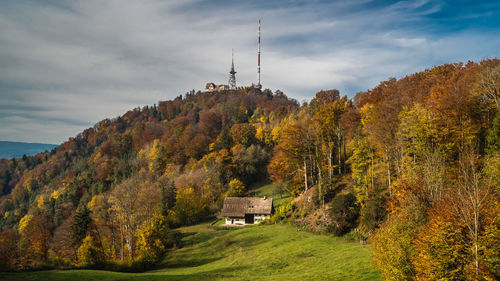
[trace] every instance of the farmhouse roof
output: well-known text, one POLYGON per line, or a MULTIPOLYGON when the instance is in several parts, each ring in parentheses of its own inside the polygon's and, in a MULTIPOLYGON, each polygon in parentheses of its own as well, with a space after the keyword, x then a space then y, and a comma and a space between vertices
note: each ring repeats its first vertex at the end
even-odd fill
POLYGON ((272 210, 273 202, 273 198, 247 197, 227 197, 224 201, 224 205, 222 211, 221 216, 226 217, 243 217, 247 214, 271 214, 272 210))

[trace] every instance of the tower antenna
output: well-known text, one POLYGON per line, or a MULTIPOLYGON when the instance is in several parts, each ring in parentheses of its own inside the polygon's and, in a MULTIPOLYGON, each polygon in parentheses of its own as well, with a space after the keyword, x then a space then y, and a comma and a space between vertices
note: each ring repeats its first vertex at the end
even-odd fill
POLYGON ((258 79, 257 86, 260 90, 261 86, 260 68, 260 60, 261 46, 260 48, 261 40, 261 19, 259 19, 258 26, 258 65, 257 69, 258 79))
POLYGON ((229 88, 233 90, 236 89, 236 80, 235 76, 236 72, 234 69, 234 49, 232 49, 232 60, 231 69, 229 73, 230 73, 229 82, 229 88))

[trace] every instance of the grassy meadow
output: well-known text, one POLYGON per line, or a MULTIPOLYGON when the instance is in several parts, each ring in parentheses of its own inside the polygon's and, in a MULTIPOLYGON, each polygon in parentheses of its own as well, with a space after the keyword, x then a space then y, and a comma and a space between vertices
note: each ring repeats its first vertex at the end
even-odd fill
POLYGON ((142 273, 124 273, 94 270, 55 270, 19 273, 0 273, 0 280, 103 280, 257 280, 382 280, 380 273, 373 268, 370 261, 371 247, 367 245, 363 246, 356 242, 348 242, 343 239, 324 235, 317 235, 302 231, 298 231, 296 227, 291 225, 270 225, 239 227, 229 228, 213 227, 208 224, 201 224, 187 227, 179 229, 184 233, 183 248, 172 250, 162 264, 154 270, 142 273))

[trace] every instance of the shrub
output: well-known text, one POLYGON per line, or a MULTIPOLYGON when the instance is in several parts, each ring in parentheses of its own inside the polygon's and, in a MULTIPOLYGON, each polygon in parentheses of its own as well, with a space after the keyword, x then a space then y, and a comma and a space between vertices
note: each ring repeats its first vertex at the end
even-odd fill
POLYGON ((101 266, 106 263, 106 258, 104 252, 102 248, 95 240, 92 236, 88 235, 84 238, 82 245, 78 249, 78 260, 80 264, 85 267, 90 267, 101 266))
POLYGON ((291 217, 295 209, 295 204, 296 203, 292 202, 292 199, 288 199, 280 206, 275 210, 275 214, 271 217, 271 223, 275 222, 279 222, 285 220, 290 217, 291 217))

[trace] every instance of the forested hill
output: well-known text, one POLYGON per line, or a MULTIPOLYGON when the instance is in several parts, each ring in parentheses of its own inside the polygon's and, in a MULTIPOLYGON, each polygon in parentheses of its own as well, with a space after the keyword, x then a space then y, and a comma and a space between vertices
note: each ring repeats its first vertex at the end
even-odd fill
MULTIPOLYGON (((150 106, 134 109, 115 119, 106 119, 65 142, 54 150, 21 159, 0 160, 0 174, 2 226, 11 227, 27 213, 35 209, 53 218, 54 224, 58 225, 71 214, 78 205, 86 204, 93 196, 109 191, 119 184, 136 177, 146 177, 156 182, 172 181, 182 174, 191 170, 197 170, 196 163, 210 152, 227 151, 226 157, 231 158, 236 155, 243 161, 259 161, 267 163, 271 147, 264 142, 257 141, 257 137, 263 138, 264 132, 289 114, 297 110, 299 106, 297 102, 289 99, 279 91, 274 94, 268 90, 263 91, 251 89, 247 91, 189 93, 170 101, 159 102, 158 106, 150 106)), ((264 170, 234 171, 247 184, 266 176, 264 165, 264 170)))
POLYGON ((0 141, 0 158, 6 158, 6 159, 22 157, 24 155, 28 156, 33 155, 45 151, 49 151, 58 145, 53 144, 33 143, 18 142, 4 141, 0 141))
POLYGON ((355 230, 356 235, 373 240, 375 261, 388 279, 403 280, 448 278, 457 279, 493 278, 500 275, 498 264, 500 226, 498 196, 500 181, 500 116, 499 112, 500 60, 441 65, 400 79, 390 79, 350 99, 335 90, 319 91, 309 103, 299 104, 278 91, 252 89, 231 91, 190 93, 156 105, 132 110, 115 119, 102 121, 51 151, 20 159, 0 160, 0 220, 1 232, 0 266, 8 268, 36 267, 55 260, 74 265, 97 266, 125 260, 152 263, 160 261, 168 248, 175 244, 175 235, 164 236, 168 229, 197 222, 218 214, 225 196, 244 196, 254 183, 272 181, 280 192, 293 197, 277 209, 272 222, 293 221, 341 235, 355 230), (476 223, 471 223, 471 213, 476 214, 476 223))

